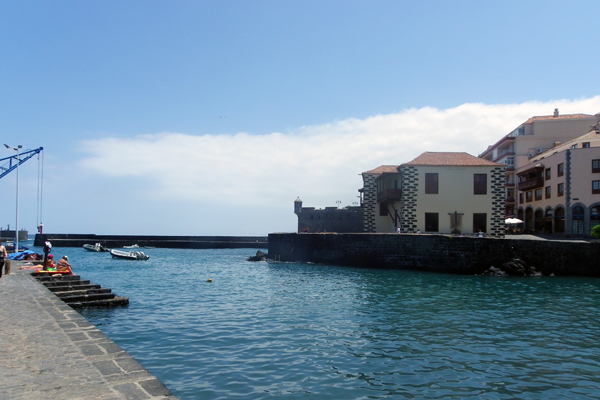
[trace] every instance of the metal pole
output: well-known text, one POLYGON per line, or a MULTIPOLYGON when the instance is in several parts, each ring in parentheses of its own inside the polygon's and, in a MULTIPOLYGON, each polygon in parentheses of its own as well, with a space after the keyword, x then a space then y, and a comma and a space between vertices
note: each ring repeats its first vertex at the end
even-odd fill
POLYGON ((16 166, 17 175, 16 186, 16 222, 15 233, 14 248, 14 252, 16 253, 18 252, 19 234, 19 162, 20 164, 19 155, 20 157, 19 150, 24 146, 20 145, 16 146, 18 147, 13 147, 6 144, 3 145, 8 149, 12 149, 17 152, 16 161, 17 165, 16 166))
POLYGON ((19 149, 22 148, 22 145, 18 145, 16 149, 17 153, 17 166, 16 170, 17 174, 16 193, 16 225, 15 244, 15 248, 14 252, 17 253, 19 248, 19 192, 19 149))

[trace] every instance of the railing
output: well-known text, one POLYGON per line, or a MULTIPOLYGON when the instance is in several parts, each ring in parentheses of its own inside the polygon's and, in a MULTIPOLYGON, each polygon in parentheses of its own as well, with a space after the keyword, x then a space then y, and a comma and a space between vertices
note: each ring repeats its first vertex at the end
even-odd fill
POLYGON ((379 192, 378 191, 377 200, 379 202, 384 202, 397 201, 401 199, 402 195, 402 189, 385 189, 379 192))
POLYGON ((519 182, 517 188, 522 191, 527 190, 543 187, 544 185, 544 180, 543 176, 541 176, 534 178, 519 182))

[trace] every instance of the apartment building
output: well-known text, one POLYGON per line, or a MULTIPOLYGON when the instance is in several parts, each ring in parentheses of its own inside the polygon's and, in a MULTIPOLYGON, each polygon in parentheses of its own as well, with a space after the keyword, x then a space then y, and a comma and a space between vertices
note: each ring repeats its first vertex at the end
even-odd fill
POLYGON ((564 143, 577 138, 588 132, 591 126, 595 126, 600 120, 600 114, 593 115, 579 114, 560 115, 559 110, 555 109, 552 115, 532 117, 507 134, 494 144, 489 146, 479 157, 493 162, 506 164, 505 177, 505 217, 511 217, 516 216, 516 210, 522 205, 517 196, 517 177, 515 172, 525 166, 530 164, 532 159, 564 143))
POLYGON ((515 171, 517 178, 518 202, 516 217, 524 221, 524 228, 529 231, 558 234, 569 236, 589 236, 591 229, 600 223, 600 124, 597 123, 587 134, 566 142, 531 158, 529 163, 515 171))

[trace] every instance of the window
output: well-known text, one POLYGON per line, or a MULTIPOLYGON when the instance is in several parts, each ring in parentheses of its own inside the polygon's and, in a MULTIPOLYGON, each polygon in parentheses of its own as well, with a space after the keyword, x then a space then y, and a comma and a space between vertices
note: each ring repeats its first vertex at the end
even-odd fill
POLYGON ((526 202, 528 203, 532 201, 532 191, 527 191, 526 194, 526 202))
POLYGON ((379 214, 381 216, 387 216, 388 214, 388 208, 387 203, 380 203, 379 214))
POLYGON ((535 200, 537 201, 542 200, 542 190, 543 189, 539 188, 535 190, 535 200))
POLYGON ((582 144, 582 148, 590 148, 591 146, 590 147, 590 142, 583 142, 582 144))
POLYGON ((572 233, 575 235, 583 235, 584 223, 584 211, 582 207, 580 206, 575 206, 572 210, 572 233))
POLYGON ((592 194, 600 194, 600 181, 596 180, 598 181, 592 181, 592 194))
POLYGON ((576 144, 575 144, 571 146, 571 149, 575 149, 579 146, 576 144))
POLYGON ((486 195, 487 193, 487 174, 474 174, 474 194, 477 195, 486 195))
POLYGON ((545 199, 550 199, 551 197, 551 186, 546 186, 545 189, 545 199))
POLYGON ((425 231, 430 232, 438 232, 439 230, 439 214, 437 213, 425 213, 425 231))
POLYGON ((523 204, 524 202, 524 195, 523 193, 519 193, 519 204, 523 204))
POLYGON ((551 178, 551 168, 546 168, 545 173, 545 180, 550 180, 551 178))
POLYGON ((592 161, 592 173, 600 173, 600 159, 595 159, 593 160, 592 161))
POLYGON ((557 176, 560 177, 564 175, 564 163, 560 163, 559 165, 558 163, 557 169, 558 171, 557 176))
POLYGON ((473 232, 476 233, 480 231, 485 232, 483 233, 487 232, 487 214, 485 213, 474 213, 473 216, 473 232))
POLYGON ((428 194, 438 194, 438 173, 426 173, 425 176, 425 193, 428 194))
POLYGON ((564 195, 564 183, 559 183, 557 187, 557 197, 565 196, 564 195))

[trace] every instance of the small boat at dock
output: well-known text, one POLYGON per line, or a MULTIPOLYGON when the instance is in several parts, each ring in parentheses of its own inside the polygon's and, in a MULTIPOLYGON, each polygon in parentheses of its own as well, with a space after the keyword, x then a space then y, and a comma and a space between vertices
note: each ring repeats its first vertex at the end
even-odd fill
POLYGON ((113 249, 109 251, 113 258, 118 258, 132 260, 147 260, 151 257, 148 255, 141 251, 125 251, 115 250, 113 249))

